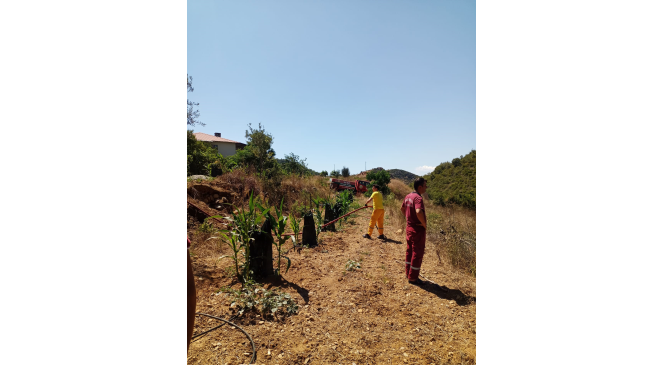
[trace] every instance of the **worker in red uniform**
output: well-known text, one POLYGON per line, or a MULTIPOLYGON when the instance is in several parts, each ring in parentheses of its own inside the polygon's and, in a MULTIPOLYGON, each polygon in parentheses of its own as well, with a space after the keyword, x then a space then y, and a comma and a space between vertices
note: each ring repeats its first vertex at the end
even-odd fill
POLYGON ((407 243, 406 262, 406 275, 409 283, 416 285, 421 285, 425 283, 419 277, 420 270, 424 252, 427 226, 425 209, 422 196, 426 191, 427 187, 425 178, 418 178, 414 183, 415 191, 409 194, 405 197, 401 207, 401 212, 405 215, 407 223, 406 234, 407 243))
POLYGON ((365 208, 373 199, 373 211, 371 216, 370 223, 368 230, 368 233, 362 237, 371 239, 372 231, 373 233, 374 226, 378 226, 379 239, 385 240, 386 238, 384 235, 384 214, 385 212, 383 204, 383 199, 382 194, 378 190, 378 186, 374 184, 372 188, 373 192, 371 196, 365 203, 365 208))

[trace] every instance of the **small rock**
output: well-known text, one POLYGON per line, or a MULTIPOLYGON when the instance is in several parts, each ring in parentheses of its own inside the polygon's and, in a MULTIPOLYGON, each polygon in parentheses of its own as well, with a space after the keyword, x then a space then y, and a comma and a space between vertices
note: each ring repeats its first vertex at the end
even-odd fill
POLYGON ((408 357, 408 354, 407 353, 403 353, 403 356, 408 357))
POLYGON ((396 231, 397 234, 401 234, 403 232, 402 229, 400 229, 396 231))
POLYGON ((264 321, 259 321, 259 324, 264 324, 264 321))
POLYGON ((362 311, 364 310, 360 309, 359 308, 358 313, 362 313, 362 311))
POLYGON ((309 358, 307 358, 306 360, 305 358, 304 364, 307 364, 309 360, 309 358))
POLYGON ((243 354, 247 356, 252 355, 250 353, 246 352, 243 354))
POLYGON ((271 352, 270 349, 268 349, 267 354, 267 356, 271 356, 271 352))

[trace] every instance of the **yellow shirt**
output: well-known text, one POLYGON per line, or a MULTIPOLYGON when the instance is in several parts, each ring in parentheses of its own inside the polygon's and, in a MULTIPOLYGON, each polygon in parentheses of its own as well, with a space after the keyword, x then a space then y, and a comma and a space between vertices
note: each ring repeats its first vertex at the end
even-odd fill
POLYGON ((370 198, 374 199, 373 200, 373 208, 374 210, 379 209, 384 209, 383 204, 383 198, 381 193, 377 191, 378 192, 373 192, 370 198))

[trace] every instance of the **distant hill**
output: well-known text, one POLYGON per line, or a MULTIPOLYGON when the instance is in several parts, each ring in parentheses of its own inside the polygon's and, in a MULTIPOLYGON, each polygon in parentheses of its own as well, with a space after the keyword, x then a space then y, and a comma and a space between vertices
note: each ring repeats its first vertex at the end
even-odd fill
POLYGON ((457 204, 475 209, 476 205, 476 151, 474 149, 466 155, 452 160, 452 162, 443 162, 436 167, 433 172, 423 176, 427 181, 427 192, 430 198, 438 205, 445 205, 449 203, 457 204))
POLYGON ((407 171, 398 169, 390 169, 392 170, 387 170, 390 174, 391 178, 395 178, 403 181, 407 183, 410 183, 420 177, 407 171))

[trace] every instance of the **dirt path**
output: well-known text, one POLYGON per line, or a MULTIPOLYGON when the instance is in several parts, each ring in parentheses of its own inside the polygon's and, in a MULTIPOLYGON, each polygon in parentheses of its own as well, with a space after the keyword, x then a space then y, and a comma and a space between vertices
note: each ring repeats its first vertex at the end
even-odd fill
MULTIPOLYGON (((376 239, 368 240, 360 237, 365 233, 371 212, 367 209, 359 212, 337 233, 321 232, 319 247, 289 253, 293 264, 281 283, 267 283, 264 287, 278 286, 296 298, 300 305, 299 313, 278 323, 255 315, 235 320, 253 337, 257 348, 257 364, 474 364, 476 340, 475 328, 475 279, 439 262, 430 242, 425 254, 421 274, 434 282, 421 287, 408 284, 405 274, 405 234, 397 234, 390 224, 390 217, 386 215, 385 234, 389 239, 385 242, 376 239), (347 272, 344 268, 349 259, 360 262, 360 270, 347 272)), ((236 329, 226 326, 194 340, 189 351, 188 364, 244 364, 250 360, 251 347, 246 337, 236 329)), ((232 278, 221 264, 214 266, 203 257, 194 257, 194 264, 198 293, 197 311, 228 319, 232 314, 225 294, 214 294, 220 287, 232 285, 232 278)), ((215 320, 197 316, 194 334, 199 333, 218 324, 215 320)))

